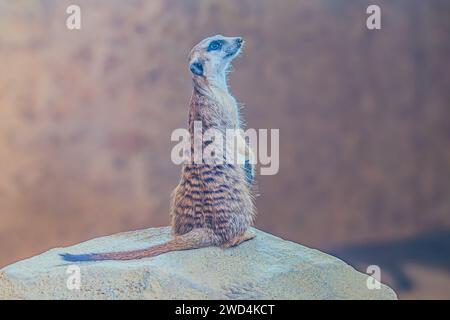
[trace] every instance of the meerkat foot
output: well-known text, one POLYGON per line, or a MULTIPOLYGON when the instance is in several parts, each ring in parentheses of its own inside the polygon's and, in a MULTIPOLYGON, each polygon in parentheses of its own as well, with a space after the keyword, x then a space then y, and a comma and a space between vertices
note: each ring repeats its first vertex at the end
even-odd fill
POLYGON ((244 233, 243 238, 242 242, 243 241, 245 241, 253 239, 255 236, 256 238, 256 234, 253 232, 248 230, 244 233))
POLYGON ((229 241, 229 242, 222 245, 222 248, 227 248, 236 246, 245 241, 247 241, 255 237, 256 235, 256 234, 250 231, 246 231, 243 235, 238 236, 229 241))

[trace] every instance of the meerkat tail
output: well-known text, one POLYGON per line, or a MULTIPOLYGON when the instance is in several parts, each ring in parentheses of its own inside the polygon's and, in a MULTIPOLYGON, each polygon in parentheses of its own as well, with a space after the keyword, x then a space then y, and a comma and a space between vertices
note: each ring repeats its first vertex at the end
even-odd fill
POLYGON ((158 245, 143 249, 131 251, 118 252, 102 253, 76 254, 60 254, 63 260, 71 262, 98 261, 107 260, 128 260, 139 259, 156 256, 167 252, 193 249, 211 246, 215 244, 214 236, 210 230, 202 229, 195 229, 183 235, 177 236, 174 239, 158 245))

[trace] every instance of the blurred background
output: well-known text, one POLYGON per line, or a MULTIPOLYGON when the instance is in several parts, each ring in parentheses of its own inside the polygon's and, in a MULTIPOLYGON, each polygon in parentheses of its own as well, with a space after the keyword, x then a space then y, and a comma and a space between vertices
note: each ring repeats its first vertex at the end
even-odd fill
POLYGON ((259 187, 257 227, 281 237, 336 255, 363 271, 372 263, 381 266, 382 279, 396 290, 400 298, 450 298, 450 1, 393 0, 389 1, 311 0, 282 1, 256 0, 209 1, 205 0, 75 0, 0 0, 0 267, 58 246, 65 246, 103 235, 129 230, 168 225, 169 194, 179 181, 180 168, 170 161, 171 131, 186 126, 191 84, 186 58, 192 46, 205 37, 216 34, 243 36, 247 40, 244 54, 236 61, 230 84, 233 95, 247 106, 242 110, 250 128, 280 128, 280 171, 276 176, 257 176, 259 187), (369 31, 366 27, 366 7, 371 4, 381 5, 382 30, 369 31), (77 3, 81 8, 82 30, 69 31, 66 27, 66 7, 77 3))

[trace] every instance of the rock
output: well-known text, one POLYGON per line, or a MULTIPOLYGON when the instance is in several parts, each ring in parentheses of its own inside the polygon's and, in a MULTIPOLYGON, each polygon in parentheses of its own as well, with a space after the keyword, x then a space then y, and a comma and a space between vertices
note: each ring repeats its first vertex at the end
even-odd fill
POLYGON ((77 264, 80 272, 80 289, 68 289, 67 282, 74 277, 77 267, 70 269, 74 265, 61 260, 59 253, 82 253, 127 250, 140 248, 167 240, 170 236, 170 228, 164 227, 117 234, 94 239, 71 247, 53 249, 44 253, 8 266, 0 270, 0 299, 396 299, 395 291, 384 285, 379 289, 369 290, 366 285, 368 276, 359 272, 339 259, 318 251, 279 238, 255 229, 257 237, 231 249, 211 248, 174 252, 143 260, 86 262, 77 264))

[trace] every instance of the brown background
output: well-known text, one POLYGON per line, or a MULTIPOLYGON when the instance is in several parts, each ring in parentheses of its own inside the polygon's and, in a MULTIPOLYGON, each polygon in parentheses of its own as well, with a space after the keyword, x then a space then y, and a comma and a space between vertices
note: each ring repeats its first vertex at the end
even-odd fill
POLYGON ((170 161, 171 131, 186 125, 187 107, 191 86, 187 65, 187 55, 191 47, 204 37, 219 33, 244 36, 247 41, 244 55, 236 61, 231 80, 232 93, 247 106, 243 111, 250 128, 280 128, 280 170, 277 175, 258 177, 260 196, 257 200, 259 215, 256 226, 279 236, 336 254, 363 270, 367 264, 381 264, 383 281, 387 281, 398 291, 401 298, 450 298, 450 1, 353 1, 349 0, 287 1, 254 0, 216 1, 173 0, 147 1, 75 0, 82 7, 82 30, 70 31, 65 28, 66 7, 74 1, 2 0, 0 8, 0 267, 56 246, 64 246, 102 235, 133 229, 167 225, 169 194, 178 181, 180 168, 170 161), (370 31, 365 27, 366 9, 369 4, 380 4, 382 11, 382 30, 370 31))

